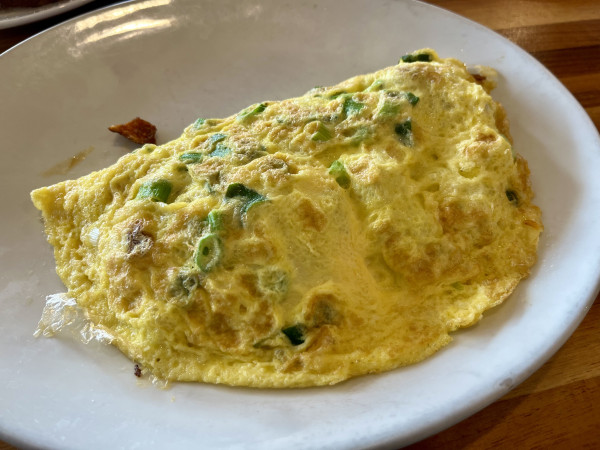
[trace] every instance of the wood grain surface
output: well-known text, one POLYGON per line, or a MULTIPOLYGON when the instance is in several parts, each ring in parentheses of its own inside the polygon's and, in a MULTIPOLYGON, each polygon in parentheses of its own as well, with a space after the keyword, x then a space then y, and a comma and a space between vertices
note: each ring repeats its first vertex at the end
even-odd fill
MULTIPOLYGON (((600 296, 579 327, 563 347, 532 376, 505 396, 473 416, 438 434, 408 447, 412 449, 481 449, 496 448, 527 449, 600 449, 600 296)), ((600 128, 600 0, 437 0, 430 3, 464 16, 496 31, 529 52, 557 76, 583 106, 599 130, 600 128)), ((57 17, 8 30, 0 30, 0 52, 49 27, 89 10, 116 2, 98 0, 87 5, 57 17)), ((14 449, 9 443, 0 442, 0 450, 14 449)))

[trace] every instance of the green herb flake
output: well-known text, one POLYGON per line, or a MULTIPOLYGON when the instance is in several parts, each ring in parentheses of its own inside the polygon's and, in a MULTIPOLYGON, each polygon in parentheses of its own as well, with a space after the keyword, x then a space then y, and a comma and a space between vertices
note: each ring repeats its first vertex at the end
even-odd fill
POLYGON ((365 103, 355 101, 350 97, 345 97, 343 105, 343 111, 346 117, 357 114, 365 107, 365 103))
POLYGON ((412 126, 412 122, 410 118, 405 121, 396 125, 395 128, 395 132, 399 137, 401 142, 406 146, 410 147, 413 145, 412 126))
POLYGON ((331 164, 328 173, 334 177, 339 186, 344 189, 348 189, 350 187, 351 181, 350 177, 348 173, 345 168, 344 164, 341 161, 337 160, 331 164))
POLYGON ((179 156, 179 160, 187 164, 193 164, 202 162, 203 158, 203 154, 202 153, 194 152, 190 152, 188 153, 184 153, 179 156))
POLYGON ((415 106, 419 101, 419 97, 410 92, 405 93, 405 97, 412 106, 415 106))
POLYGON ((162 179, 156 180, 148 181, 142 184, 139 189, 136 198, 143 199, 148 198, 155 202, 160 202, 167 203, 170 194, 172 189, 172 185, 169 181, 162 179))
POLYGON ((207 220, 209 227, 210 232, 213 233, 223 230, 223 221, 222 212, 218 210, 213 210, 208 213, 207 220))
POLYGON ((218 143, 217 143, 214 150, 209 153, 210 158, 211 157, 224 157, 230 154, 231 153, 231 149, 222 143, 220 142, 218 143))
POLYGON ((362 142, 368 139, 371 135, 371 131, 368 127, 362 126, 364 127, 359 127, 349 140, 350 144, 354 146, 358 145, 362 142))
POLYGON ((210 271, 220 263, 223 251, 223 246, 219 237, 215 234, 209 234, 202 237, 199 242, 194 259, 195 264, 205 273, 210 271))
POLYGON ((282 329, 282 331, 290 341, 293 346, 299 345, 305 342, 305 326, 301 324, 297 324, 292 326, 282 329))
POLYGON ((329 140, 333 137, 332 133, 322 122, 318 122, 318 127, 315 133, 311 136, 311 140, 314 141, 325 141, 329 140))
POLYGON ((431 54, 427 53, 421 53, 417 54, 409 54, 402 56, 400 62, 408 63, 421 62, 431 62, 433 59, 431 54))
POLYGON ((508 189, 505 193, 508 200, 515 205, 515 206, 519 204, 519 199, 517 193, 513 190, 508 189))
POLYGON ((193 127, 193 128, 197 130, 198 129, 205 123, 205 119, 201 118, 199 118, 194 122, 193 127))
POLYGON ((378 91, 384 88, 384 83, 383 81, 378 79, 379 80, 375 80, 370 86, 365 89, 365 92, 369 92, 378 91))
POLYGON ((211 143, 215 143, 219 142, 223 140, 227 137, 227 135, 222 133, 213 133, 208 139, 209 142, 211 143))
POLYGON ((259 105, 249 107, 243 111, 237 116, 237 120, 243 122, 251 119, 255 116, 261 113, 266 109, 267 105, 264 103, 257 104, 259 105))
POLYGON ((336 92, 332 93, 334 94, 330 94, 328 98, 332 100, 336 99, 341 95, 346 94, 346 91, 340 91, 336 92))
POLYGON ((379 114, 383 116, 393 116, 398 115, 401 109, 400 105, 397 103, 386 100, 383 104, 379 110, 379 114))
POLYGON ((240 198, 244 203, 241 211, 244 216, 250 208, 256 204, 262 202, 266 201, 266 197, 240 183, 234 183, 229 185, 227 189, 224 197, 229 199, 236 198, 240 198))

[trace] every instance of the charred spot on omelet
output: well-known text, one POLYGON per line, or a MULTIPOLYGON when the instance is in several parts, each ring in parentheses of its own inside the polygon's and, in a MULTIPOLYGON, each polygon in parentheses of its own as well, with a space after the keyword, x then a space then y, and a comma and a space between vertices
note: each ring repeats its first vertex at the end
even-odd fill
POLYGON ((259 102, 226 119, 197 119, 178 139, 160 146, 146 145, 101 171, 32 192, 33 203, 43 212, 49 241, 55 248, 58 274, 94 323, 114 335, 117 347, 160 378, 264 387, 287 387, 332 384, 357 375, 383 371, 422 360, 450 341, 449 332, 477 321, 485 310, 503 301, 535 262, 538 238, 542 228, 539 209, 533 205, 527 163, 513 150, 504 109, 489 96, 493 77, 488 69, 473 77, 458 60, 440 58, 427 48, 406 57, 396 66, 353 78, 332 87, 315 88, 302 97, 276 102, 259 102))

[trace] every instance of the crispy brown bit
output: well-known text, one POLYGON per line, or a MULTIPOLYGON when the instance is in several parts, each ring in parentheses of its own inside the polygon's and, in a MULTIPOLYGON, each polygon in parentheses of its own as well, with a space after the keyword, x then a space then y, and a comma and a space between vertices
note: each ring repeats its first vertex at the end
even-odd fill
POLYGON ((125 124, 113 125, 108 128, 111 131, 120 134, 126 138, 138 144, 156 144, 156 140, 155 137, 157 128, 152 124, 138 117, 125 124))
POLYGON ((138 364, 135 364, 134 369, 134 375, 139 378, 140 378, 142 374, 142 372, 138 364))
POLYGON ((152 236, 143 230, 144 224, 143 220, 137 220, 133 222, 131 229, 127 233, 127 252, 129 256, 145 256, 151 248, 154 242, 152 236))
POLYGON ((485 76, 478 74, 475 73, 471 74, 477 83, 481 85, 485 82, 487 78, 485 76))

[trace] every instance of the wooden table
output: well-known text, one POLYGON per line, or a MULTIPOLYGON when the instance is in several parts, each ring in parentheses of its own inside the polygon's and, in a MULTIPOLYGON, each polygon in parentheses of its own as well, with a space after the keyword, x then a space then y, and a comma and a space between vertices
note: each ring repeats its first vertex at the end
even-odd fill
MULTIPOLYGON (((600 297, 598 297, 585 319, 565 345, 531 377, 508 394, 480 412, 452 427, 410 447, 411 449, 550 448, 600 448, 600 297)), ((431 3, 460 14, 497 31, 532 54, 557 76, 585 108, 598 129, 600 129, 600 0, 438 0, 431 3)), ((98 0, 90 4, 56 18, 0 32, 0 52, 37 33, 66 19, 114 1, 98 0)), ((0 442, 0 450, 13 449, 11 445, 0 442)))

